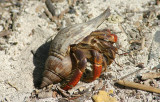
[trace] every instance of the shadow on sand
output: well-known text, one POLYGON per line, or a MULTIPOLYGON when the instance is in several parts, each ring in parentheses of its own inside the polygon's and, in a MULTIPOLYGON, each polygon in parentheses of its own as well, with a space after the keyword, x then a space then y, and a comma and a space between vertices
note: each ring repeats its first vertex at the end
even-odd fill
POLYGON ((33 72, 33 80, 34 86, 35 88, 39 88, 40 84, 41 84, 43 76, 42 75, 44 71, 45 64, 46 58, 47 60, 50 45, 51 41, 48 42, 40 46, 35 53, 33 58, 33 62, 35 66, 35 68, 33 72))

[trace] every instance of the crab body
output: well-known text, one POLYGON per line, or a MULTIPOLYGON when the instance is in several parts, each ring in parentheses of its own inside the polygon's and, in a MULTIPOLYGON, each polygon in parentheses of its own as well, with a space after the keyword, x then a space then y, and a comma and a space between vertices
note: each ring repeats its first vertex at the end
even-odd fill
POLYGON ((61 30, 56 36, 52 42, 50 48, 49 56, 45 64, 45 70, 43 74, 42 84, 41 82, 40 88, 42 88, 51 84, 57 83, 61 82, 61 87, 65 90, 71 89, 73 87, 78 83, 81 78, 84 82, 89 82, 93 81, 99 77, 104 69, 106 69, 107 65, 111 64, 115 57, 116 52, 117 50, 113 45, 116 41, 117 40, 117 36, 113 34, 112 34, 106 30, 99 31, 95 31, 98 26, 110 15, 110 11, 108 8, 107 10, 97 17, 85 23, 78 24, 67 27, 61 30), (91 71, 91 75, 84 74, 87 72, 86 71, 87 62, 91 62, 93 71, 91 71))

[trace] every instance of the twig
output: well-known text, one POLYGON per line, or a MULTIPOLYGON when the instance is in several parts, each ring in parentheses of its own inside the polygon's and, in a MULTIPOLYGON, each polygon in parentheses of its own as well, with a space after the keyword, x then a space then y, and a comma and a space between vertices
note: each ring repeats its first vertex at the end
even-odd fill
POLYGON ((13 5, 14 5, 13 1, 11 0, 8 1, 13 5))
POLYGON ((17 18, 17 13, 14 13, 13 11, 11 19, 12 21, 12 31, 15 31, 16 26, 15 28, 15 22, 17 18))
POLYGON ((52 4, 51 0, 46 0, 45 2, 46 6, 52 15, 53 16, 55 16, 55 8, 52 4))
POLYGON ((44 11, 47 16, 48 16, 51 21, 53 21, 52 16, 52 15, 46 7, 44 7, 44 11))
POLYGON ((115 64, 122 68, 124 67, 122 66, 114 60, 115 64))
POLYGON ((68 98, 70 100, 74 100, 82 96, 78 94, 79 95, 73 95, 75 96, 71 95, 73 96, 68 98))
POLYGON ((10 83, 11 82, 6 81, 5 83, 12 87, 12 88, 16 89, 17 92, 18 90, 19 89, 10 83))
POLYGON ((38 94, 38 98, 42 99, 46 98, 50 98, 53 97, 53 91, 49 90, 51 91, 43 91, 39 93, 38 94))
POLYGON ((73 0, 73 5, 76 5, 77 0, 73 0))
POLYGON ((44 7, 44 11, 45 13, 51 21, 55 22, 58 28, 61 27, 61 23, 59 22, 59 18, 56 16, 52 16, 52 15, 46 7, 44 7))
POLYGON ((122 32, 126 34, 127 37, 128 35, 128 34, 125 30, 125 29, 122 24, 123 23, 119 23, 118 25, 122 31, 122 32))
POLYGON ((147 61, 147 65, 150 63, 152 50, 153 43, 153 39, 152 38, 151 44, 149 48, 149 52, 147 61))
POLYGON ((0 37, 8 36, 11 35, 11 32, 8 30, 4 31, 1 31, 0 33, 0 37))
POLYGON ((130 40, 129 42, 130 44, 135 43, 141 43, 143 41, 139 40, 130 40))
POLYGON ((44 7, 44 11, 46 15, 47 15, 50 20, 56 23, 56 21, 59 19, 55 16, 52 16, 52 15, 46 7, 44 7))
POLYGON ((157 78, 160 78, 160 72, 158 73, 151 72, 149 73, 143 73, 141 79, 144 80, 157 78))
POLYGON ((72 5, 72 1, 71 0, 67 0, 70 7, 72 5))
POLYGON ((63 19, 65 12, 66 14, 69 10, 70 9, 65 9, 65 10, 61 12, 58 18, 61 20, 62 19, 63 19))
POLYGON ((5 4, 5 2, 2 6, 1 4, 0 7, 5 8, 7 8, 14 5, 12 4, 5 4))
POLYGON ((126 75, 119 79, 122 80, 128 77, 129 76, 130 76, 142 70, 144 68, 137 70, 131 73, 126 75))
POLYGON ((63 95, 69 99, 70 100, 72 100, 81 96, 80 94, 75 95, 71 95, 67 93, 65 93, 67 92, 58 86, 57 87, 57 88, 61 93, 63 95))
POLYGON ((127 87, 128 87, 142 90, 151 92, 158 93, 160 94, 160 89, 158 88, 154 88, 154 87, 141 84, 127 81, 123 80, 120 80, 116 82, 119 84, 127 87))
POLYGON ((159 5, 160 5, 160 0, 156 0, 156 4, 159 5))
POLYGON ((77 90, 82 87, 86 85, 83 84, 79 84, 77 85, 71 89, 69 90, 68 91, 68 92, 71 96, 75 90, 77 90))
POLYGON ((144 49, 145 45, 145 38, 144 36, 141 40, 141 49, 144 49))
POLYGON ((70 95, 66 93, 66 91, 62 89, 58 86, 57 87, 57 88, 61 93, 63 95, 66 97, 70 97, 70 95))
POLYGON ((147 10, 141 11, 136 11, 130 10, 126 13, 134 13, 139 14, 143 13, 150 12, 158 11, 160 8, 158 7, 156 8, 155 8, 147 10))

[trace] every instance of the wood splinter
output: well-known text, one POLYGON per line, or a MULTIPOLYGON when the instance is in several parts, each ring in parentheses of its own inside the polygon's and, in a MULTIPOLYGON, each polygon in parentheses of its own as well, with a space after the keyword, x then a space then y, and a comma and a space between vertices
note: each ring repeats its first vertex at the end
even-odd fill
POLYGON ((117 83, 124 86, 137 89, 151 92, 158 93, 160 94, 160 89, 158 88, 154 88, 154 87, 141 84, 127 81, 123 80, 119 80, 115 83, 117 83))
POLYGON ((160 71, 159 73, 155 72, 151 72, 147 73, 143 73, 141 77, 142 80, 152 79, 156 78, 160 78, 160 71))

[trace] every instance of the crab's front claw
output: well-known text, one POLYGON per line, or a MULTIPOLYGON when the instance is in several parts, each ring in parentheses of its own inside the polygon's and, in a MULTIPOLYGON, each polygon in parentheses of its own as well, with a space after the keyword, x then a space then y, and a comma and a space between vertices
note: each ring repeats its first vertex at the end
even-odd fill
POLYGON ((68 90, 72 88, 77 85, 77 84, 80 80, 83 74, 83 73, 85 70, 87 64, 87 60, 84 53, 82 53, 84 52, 78 49, 74 50, 76 51, 73 51, 72 55, 74 58, 76 62, 72 64, 74 65, 72 66, 75 66, 75 68, 73 68, 72 73, 66 78, 65 79, 65 80, 61 82, 61 86, 62 84, 61 88, 65 90, 68 90))
POLYGON ((85 73, 82 80, 85 82, 91 82, 95 80, 100 77, 102 70, 103 57, 99 52, 95 50, 91 50, 91 54, 93 58, 92 62, 93 62, 92 70, 90 74, 87 74, 87 72, 85 73))

